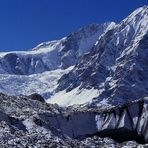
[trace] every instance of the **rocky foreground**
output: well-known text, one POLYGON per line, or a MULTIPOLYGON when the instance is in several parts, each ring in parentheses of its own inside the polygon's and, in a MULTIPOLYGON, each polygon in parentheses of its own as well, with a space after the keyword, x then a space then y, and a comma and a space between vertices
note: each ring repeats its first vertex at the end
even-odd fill
POLYGON ((74 107, 62 108, 57 105, 52 105, 45 103, 43 98, 39 95, 35 94, 27 97, 27 96, 14 97, 0 94, 0 148, 6 147, 4 148, 18 147, 23 148, 30 147, 28 148, 41 147, 89 147, 87 148, 94 147, 135 147, 139 146, 143 147, 147 147, 148 137, 148 98, 146 98, 115 107, 102 108, 92 108, 89 106, 84 106, 74 107))

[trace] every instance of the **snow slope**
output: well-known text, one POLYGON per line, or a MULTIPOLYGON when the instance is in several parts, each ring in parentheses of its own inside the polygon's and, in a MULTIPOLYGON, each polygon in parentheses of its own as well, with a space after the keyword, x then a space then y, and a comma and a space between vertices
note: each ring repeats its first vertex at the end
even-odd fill
POLYGON ((99 90, 97 89, 84 89, 80 90, 79 88, 74 88, 76 89, 71 90, 73 91, 67 92, 64 90, 65 91, 61 91, 52 95, 51 95, 50 99, 47 100, 47 102, 53 104, 55 103, 61 106, 70 106, 76 104, 81 104, 90 103, 92 100, 92 98, 97 97, 99 93, 99 90))

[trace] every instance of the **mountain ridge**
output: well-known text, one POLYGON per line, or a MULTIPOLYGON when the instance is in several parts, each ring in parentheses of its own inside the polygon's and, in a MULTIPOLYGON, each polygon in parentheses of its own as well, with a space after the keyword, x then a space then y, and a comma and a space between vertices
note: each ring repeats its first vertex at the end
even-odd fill
POLYGON ((114 104, 123 103, 128 100, 132 100, 148 96, 147 95, 147 79, 146 73, 147 57, 146 59, 147 52, 148 10, 148 6, 140 7, 118 24, 112 22, 101 24, 94 24, 83 27, 60 40, 47 42, 39 44, 38 46, 29 51, 23 52, 24 51, 18 52, 0 53, 0 70, 1 80, 0 91, 6 93, 14 95, 24 95, 34 93, 38 93, 47 99, 49 103, 57 103, 60 105, 68 105, 88 103, 93 104, 114 104), (133 78, 132 76, 128 73, 133 73, 133 78), (142 81, 144 78, 146 81, 142 81))
MULTIPOLYGON (((108 31, 104 36, 101 36, 98 42, 93 49, 78 62, 74 68, 70 73, 63 76, 59 81, 59 85, 56 92, 66 89, 67 93, 78 87, 80 88, 86 88, 90 89, 94 87, 99 90, 103 89, 102 93, 97 96, 99 101, 104 99, 108 100, 109 99, 114 101, 116 99, 117 103, 121 103, 129 99, 135 99, 139 97, 143 94, 148 95, 147 89, 147 77, 142 77, 146 82, 138 82, 137 81, 136 88, 140 84, 146 90, 141 90, 135 89, 140 93, 134 94, 134 89, 132 87, 133 83, 136 83, 135 81, 126 80, 123 78, 124 74, 126 79, 131 79, 128 71, 133 72, 131 71, 137 70, 138 72, 138 67, 136 67, 136 62, 139 67, 146 67, 141 71, 143 76, 147 73, 146 66, 147 60, 145 57, 142 64, 139 59, 146 56, 143 54, 148 55, 147 50, 147 38, 148 22, 146 21, 148 17, 148 7, 140 8, 135 11, 129 16, 133 16, 132 19, 129 17, 127 17, 126 22, 130 19, 130 24, 126 26, 124 20, 112 30, 108 31), (132 15, 137 11, 143 16, 140 18, 140 22, 138 19, 136 26, 135 24, 135 20, 142 16, 132 15), (117 96, 112 99, 111 95, 116 95, 116 93, 121 93, 126 90, 122 96, 117 96), (130 84, 130 88, 128 89, 133 91, 133 92, 126 93, 127 90, 128 84, 130 84), (130 33, 133 28, 134 24, 135 28, 134 33, 130 33), (121 84, 123 91, 119 90, 121 84), (112 87, 117 87, 117 89, 112 89, 112 87), (113 94, 113 91, 119 91, 117 92, 113 94), (145 48, 139 48, 143 46, 145 48), (102 95, 102 99, 99 97, 102 95), (144 41, 144 46, 142 45, 144 41), (135 64, 135 67, 132 66, 135 64), (108 96, 108 98, 105 97, 108 96), (121 102, 120 101, 121 98, 121 102)), ((137 80, 141 78, 137 76, 137 80)), ((133 75, 136 76, 136 73, 133 75)))
POLYGON ((29 51, 10 52, 6 53, 0 53, 0 72, 3 73, 22 75, 26 75, 35 74, 47 71, 59 69, 59 68, 64 69, 74 65, 79 57, 79 56, 84 54, 90 50, 94 44, 97 38, 108 29, 109 29, 115 25, 114 23, 105 23, 100 25, 98 24, 94 24, 86 26, 71 34, 67 37, 63 38, 60 40, 47 42, 39 44, 38 46, 29 51), (85 43, 87 45, 84 47, 85 43))

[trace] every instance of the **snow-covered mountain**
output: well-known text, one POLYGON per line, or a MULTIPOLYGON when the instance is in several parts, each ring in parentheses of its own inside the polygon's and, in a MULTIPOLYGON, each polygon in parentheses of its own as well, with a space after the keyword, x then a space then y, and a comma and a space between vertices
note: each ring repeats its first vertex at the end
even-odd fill
POLYGON ((111 29, 115 26, 115 23, 111 22, 112 23, 105 23, 100 25, 94 24, 84 27, 79 30, 60 40, 42 43, 30 51, 25 51, 4 53, 0 53, 0 73, 3 74, 7 74, 26 75, 33 74, 59 69, 65 69, 75 64, 79 57, 90 51, 92 47, 95 43, 97 39, 98 38, 104 33, 111 29))
POLYGON ((84 27, 64 38, 60 40, 42 43, 33 49, 28 51, 19 51, 0 53, 0 91, 7 94, 12 95, 21 95, 19 94, 28 95, 34 93, 38 93, 44 96, 46 100, 52 93, 56 87, 58 79, 64 74, 72 68, 80 57, 91 50, 96 41, 101 35, 114 27, 116 23, 110 22, 112 23, 106 23, 99 25, 95 24, 89 25, 84 27))
POLYGON ((0 142, 0 147, 31 147, 29 148, 40 147, 93 147, 147 147, 148 139, 148 48, 148 6, 144 6, 136 10, 130 15, 118 24, 113 22, 101 24, 93 24, 82 28, 66 37, 59 40, 42 43, 36 47, 28 51, 0 52, 0 142))
POLYGON ((148 64, 147 58, 148 52, 148 6, 144 6, 136 10, 130 15, 118 24, 113 23, 115 22, 105 23, 100 25, 96 24, 89 25, 80 29, 79 30, 60 40, 42 43, 33 49, 28 51, 0 53, 0 91, 12 95, 29 95, 33 93, 38 93, 45 97, 49 103, 56 103, 63 106, 67 106, 75 104, 81 104, 88 103, 92 105, 106 104, 114 104, 123 103, 129 100, 133 100, 145 97, 148 95, 148 76, 147 78, 148 70, 147 66, 148 64))
POLYGON ((84 55, 77 63, 73 70, 66 74, 59 80, 59 84, 54 97, 48 100, 51 102, 58 102, 62 103, 66 101, 68 104, 72 105, 75 101, 79 103, 81 99, 85 99, 91 103, 96 105, 101 103, 106 104, 106 103, 113 104, 123 103, 129 100, 133 100, 141 98, 148 96, 148 40, 148 6, 144 6, 136 10, 130 15, 118 24, 112 29, 102 35, 97 41, 95 45, 89 53, 84 55), (62 93, 63 101, 59 99, 62 93), (86 91, 88 94, 86 93, 86 97, 84 94, 86 91))

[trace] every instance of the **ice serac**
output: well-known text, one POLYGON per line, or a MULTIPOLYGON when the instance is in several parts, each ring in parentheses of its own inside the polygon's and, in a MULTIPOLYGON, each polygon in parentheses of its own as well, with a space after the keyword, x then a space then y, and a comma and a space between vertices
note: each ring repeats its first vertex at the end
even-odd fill
POLYGON ((49 123, 54 127, 61 130, 62 132, 63 133, 73 138, 83 138, 88 136, 90 137, 94 135, 98 135, 102 137, 109 137, 119 142, 134 140, 140 143, 143 143, 148 142, 148 113, 147 115, 148 107, 148 98, 144 98, 143 100, 139 100, 135 101, 122 105, 110 108, 103 110, 91 108, 78 108, 71 112, 66 111, 65 115, 61 114, 54 116, 45 117, 43 114, 38 114, 42 121, 43 120, 48 120, 49 123))
POLYGON ((26 75, 39 73, 47 71, 55 70, 60 68, 65 69, 75 64, 79 57, 90 51, 92 47, 95 43, 97 39, 98 38, 104 33, 115 26, 115 23, 111 22, 112 23, 106 23, 101 25, 95 24, 89 25, 85 27, 84 27, 79 30, 60 40, 48 42, 43 43, 39 45, 32 50, 24 52, 18 52, 0 53, 0 73, 14 74, 21 75, 26 75))
POLYGON ((141 98, 148 96, 148 67, 147 69, 148 61, 148 57, 147 59, 148 53, 148 6, 144 6, 136 10, 130 15, 118 24, 112 29, 102 35, 98 40, 93 48, 89 53, 84 55, 77 63, 73 70, 67 74, 63 76, 59 81, 59 85, 57 89, 57 92, 65 90, 68 93, 79 87, 79 92, 83 89, 90 89, 94 88, 99 90, 98 96, 93 97, 95 98, 89 98, 94 100, 91 103, 95 105, 103 100, 104 100, 110 104, 115 104, 124 103, 129 100, 133 100, 141 98))

